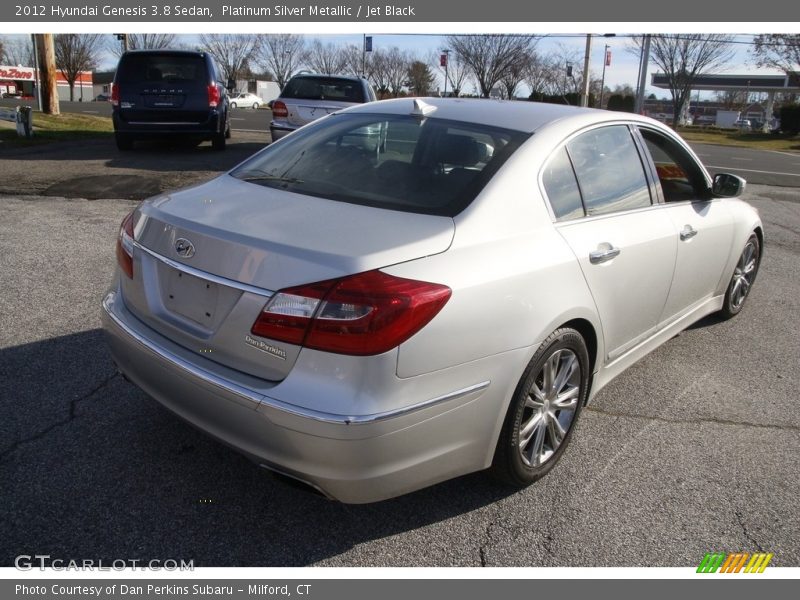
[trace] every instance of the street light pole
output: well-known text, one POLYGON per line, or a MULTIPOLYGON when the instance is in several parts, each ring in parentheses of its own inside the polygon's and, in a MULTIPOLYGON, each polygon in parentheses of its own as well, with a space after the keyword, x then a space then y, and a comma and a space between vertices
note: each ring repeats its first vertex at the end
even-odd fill
POLYGON ((583 74, 583 81, 580 105, 587 108, 589 104, 590 74, 589 68, 592 42, 592 34, 587 34, 586 39, 586 44, 583 74))
POLYGON ((443 52, 445 56, 445 71, 444 92, 444 96, 446 99, 447 95, 448 71, 449 65, 449 57, 450 49, 444 49, 443 52))
POLYGON ((649 64, 649 60, 651 40, 651 35, 649 34, 644 35, 642 51, 640 59, 640 66, 638 84, 635 107, 635 111, 637 114, 641 114, 644 106, 644 94, 646 83, 646 76, 649 64))
POLYGON ((603 109, 604 89, 604 85, 606 68, 608 64, 608 54, 610 46, 606 44, 604 49, 603 64, 603 68, 601 82, 601 90, 598 108, 603 109))

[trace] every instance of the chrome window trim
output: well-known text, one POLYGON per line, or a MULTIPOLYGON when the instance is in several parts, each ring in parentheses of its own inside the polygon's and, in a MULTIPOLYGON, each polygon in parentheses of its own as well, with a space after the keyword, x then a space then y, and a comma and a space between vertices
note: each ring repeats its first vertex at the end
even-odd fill
POLYGON ((138 241, 133 241, 134 247, 140 250, 165 264, 173 268, 198 278, 267 298, 271 298, 275 292, 212 274, 189 266, 166 257, 151 250, 142 245, 138 241))

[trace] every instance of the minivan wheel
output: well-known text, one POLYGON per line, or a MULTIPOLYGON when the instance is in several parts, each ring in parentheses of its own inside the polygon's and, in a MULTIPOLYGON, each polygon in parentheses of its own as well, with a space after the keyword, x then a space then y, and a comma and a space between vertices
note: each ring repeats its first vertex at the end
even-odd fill
POLYGON ((220 151, 225 150, 226 144, 226 131, 213 135, 215 136, 212 139, 212 146, 213 150, 220 151))
POLYGON ((527 486, 547 474, 560 459, 571 438, 573 429, 588 393, 590 365, 587 348, 583 337, 573 328, 560 328, 548 337, 533 356, 516 389, 508 410, 495 453, 492 468, 493 475, 505 482, 518 487, 527 486))
POLYGON ((130 135, 126 134, 119 133, 115 133, 115 140, 118 150, 123 151, 128 151, 132 149, 134 140, 130 135))
POLYGON ((732 318, 742 310, 746 299, 755 280, 760 263, 760 243, 757 235, 753 233, 749 238, 737 262, 723 301, 723 307, 720 312, 721 316, 726 319, 732 318))

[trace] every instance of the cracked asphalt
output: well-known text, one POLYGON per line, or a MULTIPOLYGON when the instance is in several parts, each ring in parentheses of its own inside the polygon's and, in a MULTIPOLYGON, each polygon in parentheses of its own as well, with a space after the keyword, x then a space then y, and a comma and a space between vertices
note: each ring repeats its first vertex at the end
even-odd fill
POLYGON ((481 472, 373 506, 348 506, 330 502, 282 482, 182 422, 114 373, 99 326, 100 300, 113 272, 115 231, 133 201, 0 196, 0 566, 10 566, 18 554, 45 554, 64 559, 193 559, 197 566, 694 566, 707 551, 769 551, 776 566, 800 566, 800 410, 797 390, 800 379, 800 194, 789 188, 751 186, 747 198, 760 209, 768 237, 761 272, 743 314, 731 321, 704 320, 649 355, 608 386, 583 413, 571 447, 551 475, 521 492, 499 486, 481 472))

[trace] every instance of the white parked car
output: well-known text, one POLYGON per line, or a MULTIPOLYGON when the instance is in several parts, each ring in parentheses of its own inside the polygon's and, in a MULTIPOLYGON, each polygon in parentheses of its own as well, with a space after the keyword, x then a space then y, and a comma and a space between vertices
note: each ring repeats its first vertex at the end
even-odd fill
POLYGON ((239 107, 257 109, 263 104, 263 100, 257 95, 250 93, 235 93, 230 98, 230 107, 234 109, 239 107))
POLYGON ((667 126, 637 115, 528 102, 450 99, 402 99, 361 105, 323 117, 261 151, 231 171, 207 183, 148 199, 124 219, 119 234, 116 279, 103 301, 103 320, 113 359, 123 374, 164 406, 269 469, 284 473, 344 502, 375 502, 486 467, 514 485, 525 486, 549 472, 565 452, 584 404, 625 369, 694 322, 714 312, 728 319, 741 311, 758 271, 765 236, 756 210, 737 198, 746 184, 738 176, 719 174, 712 179, 688 145, 667 126))

